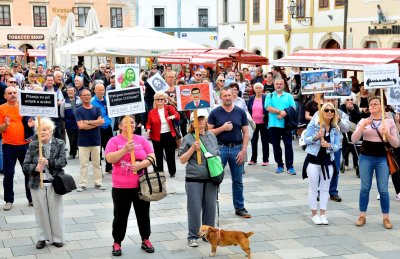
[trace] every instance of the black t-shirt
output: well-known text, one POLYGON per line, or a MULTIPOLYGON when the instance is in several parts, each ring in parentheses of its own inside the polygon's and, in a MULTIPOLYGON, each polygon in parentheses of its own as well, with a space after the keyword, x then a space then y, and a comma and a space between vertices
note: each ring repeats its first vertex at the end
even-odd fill
POLYGON ((305 111, 308 111, 309 112, 311 117, 318 111, 318 103, 312 100, 308 101, 305 107, 305 111))
MULTIPOLYGON (((95 146, 101 146, 100 127, 96 127, 96 128, 88 130, 79 130, 78 141, 78 146, 86 147, 95 146)), ((96 120, 100 117, 102 117, 101 109, 98 107, 92 106, 92 108, 91 109, 87 109, 81 106, 76 111, 75 118, 76 116, 76 121, 89 120, 96 120)))
POLYGON ((263 94, 264 92, 265 94, 267 90, 270 94, 271 93, 274 92, 275 88, 274 90, 274 84, 269 84, 271 85, 267 84, 264 84, 263 94))
POLYGON ((247 126, 248 122, 245 111, 239 107, 235 106, 231 112, 225 111, 221 106, 212 110, 208 118, 208 123, 215 126, 213 128, 218 128, 222 126, 226 122, 230 121, 233 125, 233 129, 230 131, 224 131, 216 136, 219 143, 237 143, 242 142, 243 138, 242 131, 242 126, 247 126))

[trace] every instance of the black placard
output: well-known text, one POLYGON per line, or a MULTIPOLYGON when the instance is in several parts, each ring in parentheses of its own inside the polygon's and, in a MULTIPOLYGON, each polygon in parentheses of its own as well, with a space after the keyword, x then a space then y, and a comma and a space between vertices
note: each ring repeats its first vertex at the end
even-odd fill
POLYGON ((55 107, 54 93, 44 94, 46 93, 31 93, 21 92, 21 104, 22 106, 45 107, 55 107))

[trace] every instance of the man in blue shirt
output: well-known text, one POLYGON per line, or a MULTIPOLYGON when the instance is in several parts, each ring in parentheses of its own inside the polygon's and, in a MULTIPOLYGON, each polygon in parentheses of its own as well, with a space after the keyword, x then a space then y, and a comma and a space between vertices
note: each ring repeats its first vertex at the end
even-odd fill
POLYGON ((243 184, 242 180, 244 169, 244 163, 247 147, 249 140, 249 133, 247 117, 244 110, 234 105, 232 99, 232 93, 230 87, 225 87, 221 89, 220 96, 222 103, 222 105, 212 110, 208 118, 208 129, 217 137, 222 163, 224 168, 228 162, 231 171, 233 200, 235 210, 235 214, 244 218, 250 218, 251 216, 244 207, 243 184))
POLYGON ((295 107, 294 100, 290 93, 283 92, 284 87, 284 83, 283 79, 277 79, 274 83, 275 91, 267 95, 264 106, 269 113, 268 130, 269 128, 270 137, 273 147, 274 157, 276 162, 278 166, 276 173, 282 173, 284 170, 284 166, 282 156, 282 150, 280 144, 281 139, 283 140, 285 147, 285 156, 286 166, 289 174, 295 175, 296 173, 293 167, 293 155, 292 139, 291 130, 285 128, 285 118, 287 115, 285 109, 291 107, 289 106, 295 107))
MULTIPOLYGON (((101 148, 105 149, 109 139, 113 137, 113 135, 110 116, 108 116, 107 105, 106 99, 104 98, 105 92, 105 86, 102 84, 96 84, 94 90, 95 95, 91 100, 91 104, 95 107, 96 107, 100 108, 104 122, 104 124, 100 126, 101 143, 100 154, 100 158, 101 156, 101 152, 102 152, 101 148)), ((109 173, 111 173, 112 169, 112 164, 111 164, 106 161, 105 171, 109 173)))

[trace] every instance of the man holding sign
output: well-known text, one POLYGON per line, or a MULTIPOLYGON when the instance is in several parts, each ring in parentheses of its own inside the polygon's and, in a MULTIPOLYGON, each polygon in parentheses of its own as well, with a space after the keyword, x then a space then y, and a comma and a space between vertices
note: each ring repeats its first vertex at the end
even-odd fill
MULTIPOLYGON (((22 121, 22 117, 19 112, 19 105, 17 95, 17 89, 14 87, 6 87, 4 96, 7 102, 0 106, 0 132, 3 136, 3 157, 4 177, 3 181, 4 195, 4 200, 6 203, 2 210, 10 210, 14 201, 13 181, 15 172, 15 167, 17 159, 20 163, 21 167, 24 160, 26 152, 28 148, 28 143, 24 138, 24 127, 22 121)), ((25 186, 26 196, 30 206, 33 206, 31 194, 29 188, 27 187, 29 180, 29 176, 25 174, 25 186)), ((33 127, 33 122, 31 119, 28 123, 30 127, 33 127)))

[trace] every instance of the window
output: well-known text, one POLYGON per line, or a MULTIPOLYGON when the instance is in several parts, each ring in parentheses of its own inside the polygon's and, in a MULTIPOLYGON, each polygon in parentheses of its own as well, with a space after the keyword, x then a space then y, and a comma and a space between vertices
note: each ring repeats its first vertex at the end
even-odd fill
POLYGON ((122 8, 111 8, 110 10, 111 24, 111 28, 121 28, 123 27, 122 8))
POLYGON ((378 45, 376 41, 369 41, 365 42, 365 48, 378 48, 378 45))
POLYGON ((283 21, 283 0, 275 0, 275 21, 283 21))
POLYGON ((45 6, 33 6, 33 11, 34 27, 47 27, 47 11, 45 6))
POLYGON ((240 21, 245 21, 246 19, 246 0, 240 0, 240 21))
POLYGON ((154 8, 154 27, 165 27, 164 20, 164 8, 154 8))
POLYGON ((77 27, 84 27, 86 22, 88 11, 89 13, 90 7, 75 7, 74 10, 75 18, 75 22, 77 27))
POLYGON ((228 21, 228 0, 223 0, 223 23, 227 23, 228 21))
POLYGON ((198 9, 198 15, 199 23, 199 27, 208 27, 208 9, 200 8, 202 9, 198 9))
POLYGON ((306 11, 305 13, 306 5, 306 0, 297 0, 296 18, 297 17, 303 17, 307 16, 305 15, 306 11))
POLYGON ((10 7, 9 5, 0 5, 0 26, 11 26, 11 22, 10 7))
POLYGON ((259 16, 260 12, 260 1, 258 0, 253 0, 253 23, 259 23, 260 21, 260 14, 259 16))
POLYGON ((335 0, 335 6, 343 6, 344 4, 344 0, 335 0))
POLYGON ((328 8, 329 6, 329 0, 319 0, 319 8, 328 8))

